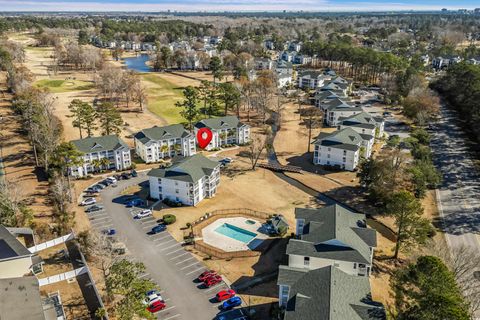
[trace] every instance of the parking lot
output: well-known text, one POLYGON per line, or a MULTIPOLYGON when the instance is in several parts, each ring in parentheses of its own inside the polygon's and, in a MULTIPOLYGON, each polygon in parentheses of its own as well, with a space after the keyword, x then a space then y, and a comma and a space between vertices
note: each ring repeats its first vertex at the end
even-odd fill
POLYGON ((145 264, 147 272, 141 277, 147 277, 157 284, 162 296, 166 300, 167 307, 157 313, 158 319, 214 319, 219 313, 219 304, 213 298, 217 292, 229 288, 225 281, 205 289, 202 284, 196 280, 197 276, 206 270, 205 264, 199 261, 166 231, 154 234, 149 233, 153 227, 159 224, 155 217, 149 216, 139 219, 134 218, 143 208, 137 207, 127 208, 120 199, 122 190, 130 186, 144 182, 146 178, 145 173, 140 173, 138 177, 127 180, 119 180, 116 187, 108 187, 101 191, 96 204, 103 205, 103 210, 88 214, 93 228, 101 232, 110 229, 115 229, 114 237, 126 245, 128 258, 145 264))

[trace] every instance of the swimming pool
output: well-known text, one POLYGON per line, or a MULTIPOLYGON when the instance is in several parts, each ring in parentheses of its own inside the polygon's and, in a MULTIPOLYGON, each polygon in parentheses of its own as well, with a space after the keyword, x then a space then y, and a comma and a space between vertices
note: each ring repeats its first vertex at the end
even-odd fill
POLYGON ((227 223, 224 223, 215 229, 215 232, 231 238, 235 240, 240 241, 244 243, 248 243, 252 240, 257 236, 257 234, 243 229, 227 223))

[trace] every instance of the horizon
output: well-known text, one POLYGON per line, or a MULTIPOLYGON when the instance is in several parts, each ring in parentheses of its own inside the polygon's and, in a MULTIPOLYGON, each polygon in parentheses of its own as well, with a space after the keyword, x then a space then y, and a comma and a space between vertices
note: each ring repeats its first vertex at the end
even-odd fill
POLYGON ((213 1, 207 0, 179 0, 175 2, 171 0, 156 1, 152 0, 108 0, 104 1, 90 0, 75 1, 71 0, 42 0, 38 1, 26 0, 0 0, 1 13, 12 12, 24 13, 73 12, 91 13, 106 12, 158 13, 220 13, 224 12, 233 13, 247 13, 264 12, 281 13, 285 11, 289 13, 317 13, 380 12, 408 12, 439 11, 444 8, 455 11, 462 9, 472 10, 479 7, 480 3, 469 0, 461 0, 457 1, 445 0, 424 0, 420 2, 415 0, 373 0, 367 1, 345 0, 300 0, 294 3, 287 0, 265 0, 261 1, 249 0, 217 0, 213 1))

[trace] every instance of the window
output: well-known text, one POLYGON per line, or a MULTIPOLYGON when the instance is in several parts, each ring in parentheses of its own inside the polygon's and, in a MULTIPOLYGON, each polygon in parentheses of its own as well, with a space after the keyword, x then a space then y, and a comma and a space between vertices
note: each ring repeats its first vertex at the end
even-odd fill
POLYGON ((346 155, 347 153, 346 149, 345 151, 344 149, 343 154, 346 155))
POLYGON ((343 162, 346 162, 346 158, 344 156, 343 158, 343 162))
POLYGON ((304 266, 309 266, 310 262, 310 257, 304 257, 304 266))
POLYGON ((175 182, 175 186, 178 186, 178 182, 176 180, 175 182))
POLYGON ((176 197, 176 201, 179 202, 180 201, 178 197, 176 197))
POLYGON ((356 269, 357 268, 357 264, 355 262, 353 265, 353 269, 356 269))
POLYGON ((331 148, 329 146, 328 151, 331 151, 331 148))
POLYGON ((179 189, 175 189, 175 193, 178 194, 179 194, 179 189))
POLYGON ((330 158, 330 154, 327 154, 327 158, 330 158))

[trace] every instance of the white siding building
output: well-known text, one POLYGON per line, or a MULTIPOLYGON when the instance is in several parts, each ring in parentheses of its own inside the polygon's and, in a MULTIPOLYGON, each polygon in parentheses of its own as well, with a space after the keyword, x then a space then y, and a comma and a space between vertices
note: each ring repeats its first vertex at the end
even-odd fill
POLYGON ((327 102, 322 105, 322 109, 324 112, 324 122, 327 126, 334 127, 338 126, 340 118, 346 118, 363 112, 364 111, 361 107, 353 105, 346 101, 338 98, 334 98, 327 102))
POLYGON ((239 120, 236 116, 226 116, 226 117, 203 119, 195 124, 195 137, 199 129, 206 127, 212 131, 212 139, 208 146, 204 149, 210 150, 227 145, 236 144, 236 145, 248 143, 250 139, 250 126, 242 123, 239 120))
POLYGON ((366 112, 362 112, 352 116, 344 118, 339 118, 339 124, 338 129, 343 129, 348 127, 352 129, 361 134, 371 135, 377 138, 382 137, 384 132, 384 125, 385 121, 382 117, 374 116, 366 112))
POLYGON ((74 176, 81 177, 91 173, 101 168, 95 166, 95 160, 108 159, 108 165, 100 167, 103 169, 112 170, 125 170, 131 168, 131 160, 130 149, 127 144, 116 135, 107 135, 109 136, 91 137, 70 141, 79 151, 83 153, 83 165, 76 167, 70 167, 70 173, 74 176))
POLYGON ((164 169, 153 169, 148 173, 150 190, 150 197, 161 200, 167 199, 180 202, 186 205, 196 205, 205 198, 211 198, 215 196, 220 180, 220 163, 209 159, 200 154, 189 157, 175 159, 172 166, 164 169))
POLYGON ((191 156, 196 153, 195 138, 193 134, 188 131, 180 124, 176 124, 168 126, 160 127, 155 126, 151 128, 145 129, 135 134, 134 139, 136 153, 147 163, 157 162, 164 158, 178 156, 178 155, 187 156, 191 156))
POLYGON ((316 89, 321 87, 325 84, 323 83, 331 78, 330 77, 325 75, 323 72, 313 71, 304 71, 298 74, 298 87, 304 89, 316 89))
POLYGON ((344 170, 353 171, 357 166, 361 157, 370 158, 374 141, 374 136, 366 134, 360 134, 351 128, 348 127, 341 130, 336 131, 332 133, 321 133, 314 142, 314 153, 313 162, 314 164, 330 166, 336 166, 344 170))

